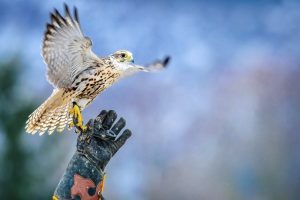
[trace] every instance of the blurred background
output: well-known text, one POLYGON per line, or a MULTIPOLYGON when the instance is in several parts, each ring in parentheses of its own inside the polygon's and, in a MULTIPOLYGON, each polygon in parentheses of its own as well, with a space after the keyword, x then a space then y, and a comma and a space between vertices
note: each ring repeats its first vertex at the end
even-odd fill
MULTIPOLYGON (((113 109, 127 120, 127 126, 134 134, 123 148, 111 161, 107 167, 107 182, 104 194, 108 199, 155 200, 183 199, 188 200, 300 200, 300 136, 299 132, 300 114, 300 2, 295 0, 202 1, 182 0, 148 1, 66 0, 70 6, 77 6, 83 32, 93 40, 93 50, 102 57, 120 49, 127 49, 133 52, 136 63, 144 64, 171 54, 172 60, 168 69, 159 74, 139 74, 121 81, 103 93, 84 113, 85 120, 96 116, 102 109, 113 109)), ((38 136, 25 134, 24 129, 27 116, 51 94, 52 87, 45 78, 46 68, 40 55, 40 48, 46 23, 49 19, 49 12, 56 8, 63 11, 63 1, 17 0, 0 0, 0 165, 0 199, 49 199, 75 150, 76 136, 73 131, 58 134, 38 136)))

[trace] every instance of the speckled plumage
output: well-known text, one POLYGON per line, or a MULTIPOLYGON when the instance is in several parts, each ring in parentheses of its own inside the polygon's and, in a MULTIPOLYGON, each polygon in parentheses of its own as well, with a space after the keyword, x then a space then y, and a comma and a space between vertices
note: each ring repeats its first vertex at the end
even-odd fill
POLYGON ((54 87, 52 95, 28 117, 26 128, 27 132, 33 134, 38 132, 40 135, 46 132, 50 134, 56 130, 60 132, 64 130, 65 126, 72 121, 72 116, 69 111, 75 101, 81 111, 94 100, 96 96, 122 77, 137 71, 145 71, 147 72, 162 68, 167 64, 169 57, 162 62, 159 61, 154 63, 147 69, 141 66, 132 64, 133 58, 130 52, 123 50, 118 51, 109 56, 101 58, 94 54, 91 49, 92 43, 88 37, 84 36, 81 30, 78 18, 77 9, 74 7, 74 17, 71 17, 68 6, 65 5, 65 16, 63 17, 56 9, 50 14, 51 22, 47 26, 42 47, 42 55, 47 66, 47 77, 49 81, 54 87))
POLYGON ((88 105, 95 99, 97 95, 107 88, 111 86, 116 80, 118 80, 121 74, 119 70, 118 70, 111 65, 109 65, 111 59, 109 58, 103 60, 103 62, 98 62, 86 69, 81 73, 76 76, 74 80, 68 88, 58 88, 54 90, 52 95, 32 114, 30 116, 26 128, 27 132, 34 134, 36 132, 42 134, 47 131, 50 135, 57 127, 57 131, 63 131, 65 127, 72 119, 68 112, 72 106, 72 102, 76 102, 82 111, 88 105))

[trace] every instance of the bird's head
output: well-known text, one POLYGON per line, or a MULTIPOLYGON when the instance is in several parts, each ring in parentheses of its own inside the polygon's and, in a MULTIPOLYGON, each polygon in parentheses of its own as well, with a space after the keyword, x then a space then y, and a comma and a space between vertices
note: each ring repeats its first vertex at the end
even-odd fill
POLYGON ((120 71, 123 76, 128 75, 134 74, 134 73, 142 71, 145 72, 154 72, 159 71, 164 68, 168 63, 170 59, 169 55, 168 57, 167 57, 162 61, 159 60, 150 65, 149 65, 146 67, 139 65, 134 64, 134 61, 132 53, 126 50, 119 50, 114 53, 110 55, 110 57, 113 61, 115 65, 116 68, 120 71))
POLYGON ((134 63, 134 61, 132 53, 126 50, 120 50, 116 51, 116 52, 112 54, 112 56, 117 62, 122 63, 129 64, 134 63))
POLYGON ((140 66, 134 64, 134 61, 132 53, 126 50, 119 50, 117 51, 111 55, 111 56, 116 63, 116 66, 118 70, 120 70, 123 75, 127 74, 131 74, 135 72, 142 71, 144 70, 144 67, 140 66))

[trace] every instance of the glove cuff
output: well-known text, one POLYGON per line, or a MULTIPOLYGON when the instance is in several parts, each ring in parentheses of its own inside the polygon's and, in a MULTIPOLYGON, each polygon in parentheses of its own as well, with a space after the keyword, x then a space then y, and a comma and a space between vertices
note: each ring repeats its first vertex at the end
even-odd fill
POLYGON ((82 199, 86 199, 82 197, 91 198, 100 194, 103 183, 104 172, 96 166, 97 165, 80 152, 76 151, 68 165, 68 166, 54 193, 53 199, 63 200, 64 199, 75 199, 76 196, 80 196, 82 199))

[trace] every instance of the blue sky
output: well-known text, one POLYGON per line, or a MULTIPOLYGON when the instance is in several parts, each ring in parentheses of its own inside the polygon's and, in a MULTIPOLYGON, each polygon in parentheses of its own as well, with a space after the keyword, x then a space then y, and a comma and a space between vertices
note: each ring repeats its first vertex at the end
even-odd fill
MULTIPOLYGON (((93 50, 100 55, 107 55, 119 49, 127 49, 132 51, 137 63, 144 64, 167 55, 173 58, 167 70, 159 74, 140 74, 122 81, 103 93, 84 113, 86 119, 95 116, 100 108, 113 109, 128 120, 128 126, 134 131, 134 136, 128 144, 117 156, 108 167, 109 173, 107 193, 113 199, 171 199, 171 193, 179 190, 179 185, 174 184, 174 174, 179 173, 178 178, 186 177, 189 188, 177 195, 187 199, 195 199, 200 196, 209 199, 251 199, 270 199, 273 194, 260 190, 263 186, 275 191, 279 188, 280 184, 287 180, 291 187, 297 182, 298 173, 294 176, 283 173, 282 178, 271 172, 277 170, 296 169, 300 161, 295 158, 299 150, 297 140, 296 130, 299 117, 297 100, 300 57, 300 3, 296 1, 167 1, 65 1, 71 6, 76 5, 79 11, 79 16, 84 33, 93 40, 93 50), (264 176, 268 171, 278 185, 269 184, 269 179, 264 176), (195 187, 199 180, 204 181, 206 185, 201 189, 195 187), (121 184, 125 188, 116 194, 111 188, 120 188, 121 184), (164 185, 162 192, 157 185, 164 185), (150 195, 151 191, 155 191, 156 196, 150 195), (123 177, 121 183, 117 177, 123 177), (293 153, 286 155, 289 150, 293 153)), ((54 7, 63 11, 63 1, 40 1, 36 0, 18 1, 1 0, 0 5, 0 58, 4 61, 17 54, 21 57, 23 70, 21 79, 24 95, 34 96, 41 102, 49 96, 52 89, 45 79, 46 68, 40 55, 40 47, 49 13, 54 7)), ((63 163, 55 173, 59 177, 73 151, 75 136, 63 135, 57 149, 67 148, 63 163)), ((37 149, 42 140, 46 140, 47 136, 33 139, 25 135, 24 139, 25 143, 35 143, 37 149)), ((50 180, 52 185, 57 179, 50 180)))

